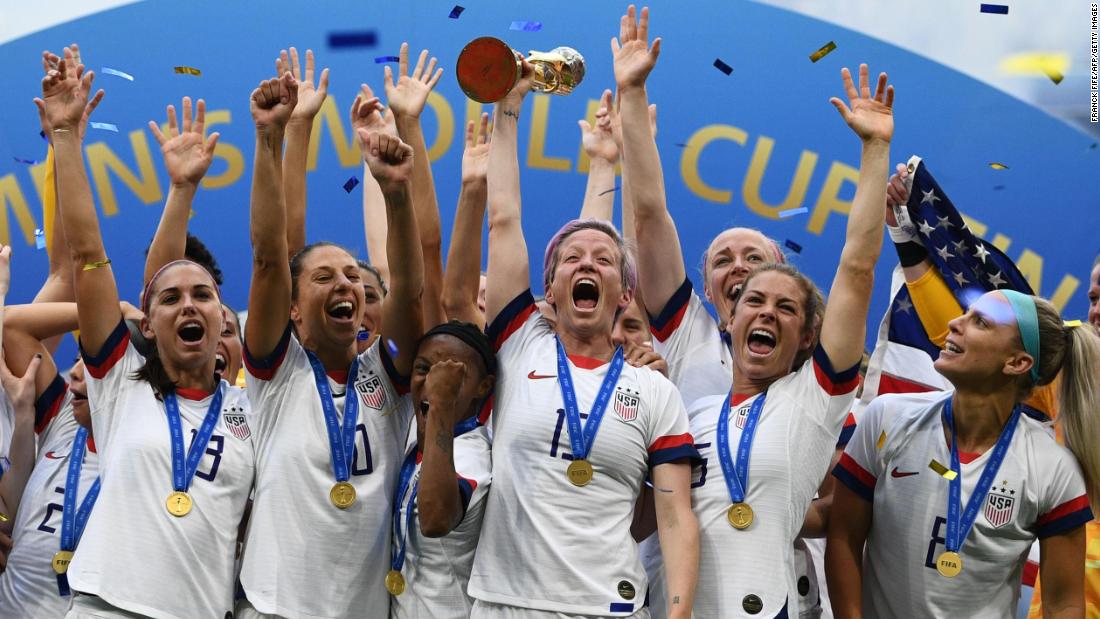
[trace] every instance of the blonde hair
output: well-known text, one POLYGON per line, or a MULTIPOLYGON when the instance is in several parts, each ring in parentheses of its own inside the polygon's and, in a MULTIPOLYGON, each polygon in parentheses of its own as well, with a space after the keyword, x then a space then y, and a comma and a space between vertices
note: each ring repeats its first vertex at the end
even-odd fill
MULTIPOLYGON (((1050 384, 1060 372, 1062 376, 1057 422, 1062 426, 1065 445, 1074 455, 1083 471, 1088 495, 1094 512, 1100 508, 1100 451, 1096 447, 1100 439, 1100 338, 1090 324, 1074 327, 1065 326, 1056 308, 1046 300, 1035 298, 1039 331, 1040 348, 1038 364, 1039 385, 1050 384)), ((1030 378, 1025 375, 1024 379, 1030 383, 1030 378)))

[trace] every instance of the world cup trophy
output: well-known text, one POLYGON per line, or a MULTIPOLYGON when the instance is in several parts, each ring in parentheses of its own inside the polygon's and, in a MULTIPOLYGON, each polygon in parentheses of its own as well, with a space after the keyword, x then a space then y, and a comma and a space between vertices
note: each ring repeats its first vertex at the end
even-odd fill
MULTIPOLYGON (((458 81, 465 94, 470 98, 481 103, 494 103, 505 97, 513 88, 522 75, 523 61, 517 52, 500 39, 489 37, 481 37, 468 43, 459 55, 456 71, 458 81)), ((568 47, 559 47, 547 52, 531 51, 526 59, 533 69, 533 90, 546 93, 563 95, 568 94, 582 81, 585 72, 584 59, 576 50, 568 47)))

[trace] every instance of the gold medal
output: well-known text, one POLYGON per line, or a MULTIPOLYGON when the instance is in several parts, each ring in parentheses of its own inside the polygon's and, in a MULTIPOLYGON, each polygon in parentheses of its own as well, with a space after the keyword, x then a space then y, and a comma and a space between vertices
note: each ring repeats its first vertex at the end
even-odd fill
POLYGON ((404 592, 406 587, 406 582, 400 571, 390 569, 385 578, 385 584, 386 588, 391 595, 398 596, 404 592))
POLYGON ((962 561, 961 556, 956 552, 946 551, 939 555, 936 565, 938 573, 947 578, 953 578, 962 572, 962 561))
POLYGON ((731 526, 739 530, 743 530, 749 527, 752 523, 754 519, 754 512, 750 505, 744 502, 739 502, 730 506, 727 511, 727 518, 731 526))
POLYGON ((61 550, 53 555, 52 564, 53 569, 58 575, 66 573, 74 554, 73 552, 61 550))
POLYGON ((572 484, 578 487, 586 486, 591 480, 594 473, 592 465, 586 459, 578 459, 572 461, 567 469, 567 477, 572 484))
POLYGON ((354 503, 356 498, 356 490, 349 482, 344 481, 335 483, 330 491, 330 500, 337 508, 346 509, 354 503))
POLYGON ((170 514, 177 517, 181 517, 186 516, 191 510, 194 503, 187 492, 177 491, 170 494, 167 499, 166 504, 167 509, 170 514))

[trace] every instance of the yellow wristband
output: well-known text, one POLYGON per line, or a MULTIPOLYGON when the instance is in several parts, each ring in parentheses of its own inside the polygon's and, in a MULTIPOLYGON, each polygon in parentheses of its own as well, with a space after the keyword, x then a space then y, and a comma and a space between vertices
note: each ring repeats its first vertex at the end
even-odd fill
POLYGON ((111 260, 109 259, 102 260, 84 264, 82 268, 83 271, 88 271, 97 269, 111 264, 111 260))

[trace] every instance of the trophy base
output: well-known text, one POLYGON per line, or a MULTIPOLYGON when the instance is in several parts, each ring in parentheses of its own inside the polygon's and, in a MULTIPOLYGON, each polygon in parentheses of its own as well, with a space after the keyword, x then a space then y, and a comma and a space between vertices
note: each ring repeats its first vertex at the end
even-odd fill
POLYGON ((482 37, 472 41, 464 47, 458 58, 456 70, 457 79, 462 90, 469 98, 481 103, 494 103, 502 99, 511 91, 519 77, 521 64, 517 59, 514 51, 505 42, 493 37, 482 37))

